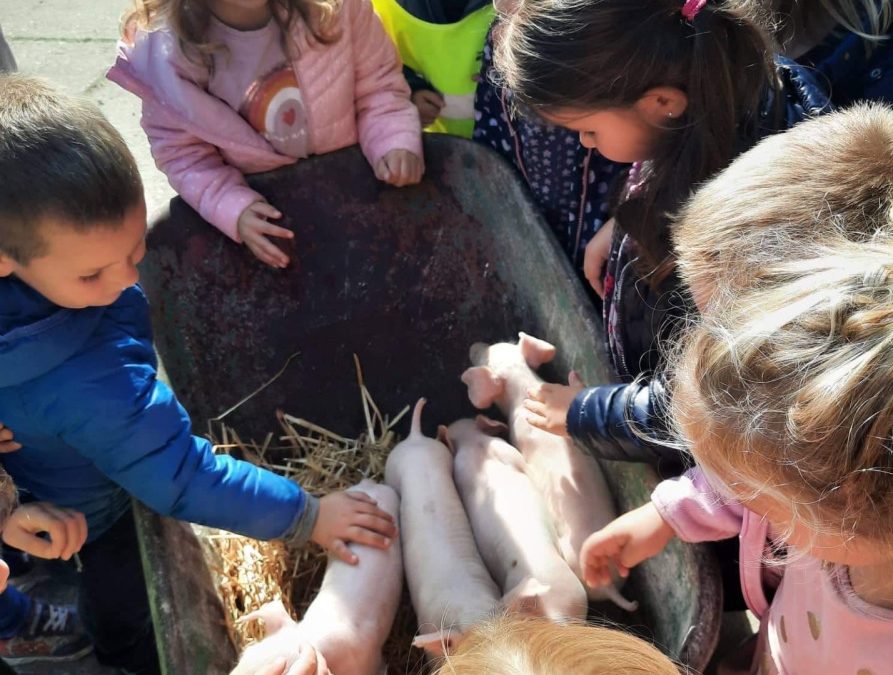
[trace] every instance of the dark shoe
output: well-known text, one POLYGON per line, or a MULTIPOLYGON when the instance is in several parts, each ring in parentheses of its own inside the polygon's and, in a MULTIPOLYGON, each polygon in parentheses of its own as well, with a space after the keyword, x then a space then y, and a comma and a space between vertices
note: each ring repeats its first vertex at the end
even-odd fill
POLYGON ((31 609, 24 627, 19 635, 0 641, 0 658, 12 666, 36 662, 69 661, 77 660, 90 653, 93 647, 80 622, 74 605, 55 605, 32 599, 31 609))

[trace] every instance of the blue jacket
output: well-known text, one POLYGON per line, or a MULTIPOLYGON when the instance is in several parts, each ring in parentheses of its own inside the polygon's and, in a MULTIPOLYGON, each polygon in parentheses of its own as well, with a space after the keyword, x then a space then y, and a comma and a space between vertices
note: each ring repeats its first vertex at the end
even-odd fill
POLYGON ((893 102, 893 31, 888 31, 886 40, 871 45, 866 50, 866 42, 862 37, 840 28, 831 33, 823 42, 799 58, 800 63, 813 69, 821 77, 825 79, 830 89, 832 102, 837 106, 844 107, 861 100, 893 102))
MULTIPOLYGON (((608 354, 621 383, 585 388, 573 401, 567 417, 567 432, 581 445, 597 456, 609 459, 648 462, 672 473, 685 463, 678 447, 667 444, 667 389, 660 373, 662 369, 660 346, 672 338, 691 309, 678 277, 674 275, 658 289, 653 288, 636 273, 636 242, 617 225, 605 272, 605 301, 603 305, 608 354)), ((776 57, 777 72, 782 83, 783 101, 777 102, 773 92, 765 97, 759 124, 749 133, 739 139, 738 150, 743 153, 764 136, 786 129, 808 117, 831 110, 826 90, 809 70, 784 57, 776 57)))
POLYGON ((88 542, 100 537, 129 507, 131 494, 158 513, 263 539, 293 534, 306 539, 316 514, 315 501, 291 481, 228 456, 214 455, 209 441, 192 435, 189 417, 167 386, 157 380, 147 299, 138 285, 127 289, 115 303, 107 307, 72 310, 60 308, 14 277, 0 278, 0 420, 12 430, 23 449, 0 456, 0 460, 26 499, 47 501, 84 512, 89 526, 88 542))
POLYGON ((535 203, 577 271, 581 273, 585 246, 609 217, 611 188, 626 166, 607 160, 598 153, 582 146, 577 132, 512 115, 511 92, 496 84, 493 65, 493 26, 483 49, 481 77, 475 93, 475 120, 473 140, 494 150, 515 167, 526 184, 535 203))

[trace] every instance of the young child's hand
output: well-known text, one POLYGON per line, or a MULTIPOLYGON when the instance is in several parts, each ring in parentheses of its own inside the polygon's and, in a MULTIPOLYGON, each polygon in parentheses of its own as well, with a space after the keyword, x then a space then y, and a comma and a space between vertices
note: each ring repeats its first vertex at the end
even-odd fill
POLYGON ((82 548, 87 536, 87 522, 82 513, 45 502, 34 502, 21 505, 10 516, 3 528, 2 536, 3 542, 39 558, 68 560, 82 548), (47 533, 48 539, 37 535, 47 533))
POLYGON ((443 97, 438 92, 422 89, 413 92, 411 99, 413 103, 418 109, 422 127, 426 127, 433 123, 439 115, 445 104, 443 97))
POLYGON ((364 493, 356 491, 332 493, 321 498, 317 520, 311 535, 312 540, 337 557, 350 564, 357 564, 358 557, 348 548, 347 542, 354 542, 382 549, 387 548, 398 532, 392 516, 378 507, 376 501, 364 493))
POLYGON ((612 570, 616 570, 621 577, 627 577, 631 568, 661 552, 676 534, 663 518, 651 502, 619 517, 602 529, 589 536, 581 547, 580 562, 584 580, 592 588, 609 585, 612 581, 612 570))
POLYGON ((528 390, 524 405, 528 412, 527 419, 532 426, 556 435, 568 437, 566 422, 568 411, 575 397, 585 387, 578 375, 572 371, 569 375, 569 386, 547 383, 542 383, 537 387, 528 390))
POLYGON ((22 448, 21 444, 14 441, 14 435, 12 430, 6 427, 0 421, 0 453, 14 452, 22 448))
POLYGON ((584 276, 599 296, 604 300, 603 268, 608 258, 616 219, 610 218, 598 231, 585 247, 583 269, 584 276))
POLYGON ((270 223, 268 219, 278 219, 282 215, 275 207, 264 201, 257 201, 248 206, 239 217, 237 224, 237 230, 243 242, 259 260, 275 268, 285 268, 289 262, 289 258, 277 247, 268 240, 267 235, 287 239, 294 239, 294 232, 270 223))
POLYGON ((381 158, 374 169, 375 176, 380 180, 394 186, 400 187, 417 183, 421 180, 424 169, 424 164, 421 158, 407 150, 395 149, 390 151, 381 158))

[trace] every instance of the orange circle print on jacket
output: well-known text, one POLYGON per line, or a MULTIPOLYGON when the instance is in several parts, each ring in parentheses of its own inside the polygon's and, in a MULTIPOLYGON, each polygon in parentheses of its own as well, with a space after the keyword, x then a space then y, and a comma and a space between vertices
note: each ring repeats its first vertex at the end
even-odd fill
POLYGON ((289 156, 299 158, 308 156, 310 152, 308 119, 296 77, 290 65, 284 64, 251 84, 240 111, 247 121, 272 144, 276 151, 289 156))

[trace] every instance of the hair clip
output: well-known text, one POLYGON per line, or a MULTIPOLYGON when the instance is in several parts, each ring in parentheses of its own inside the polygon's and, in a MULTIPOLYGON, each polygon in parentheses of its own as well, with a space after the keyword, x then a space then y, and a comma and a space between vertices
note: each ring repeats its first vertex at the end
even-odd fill
POLYGON ((682 15, 687 21, 692 22, 698 13, 706 4, 706 0, 685 0, 681 12, 682 15))

